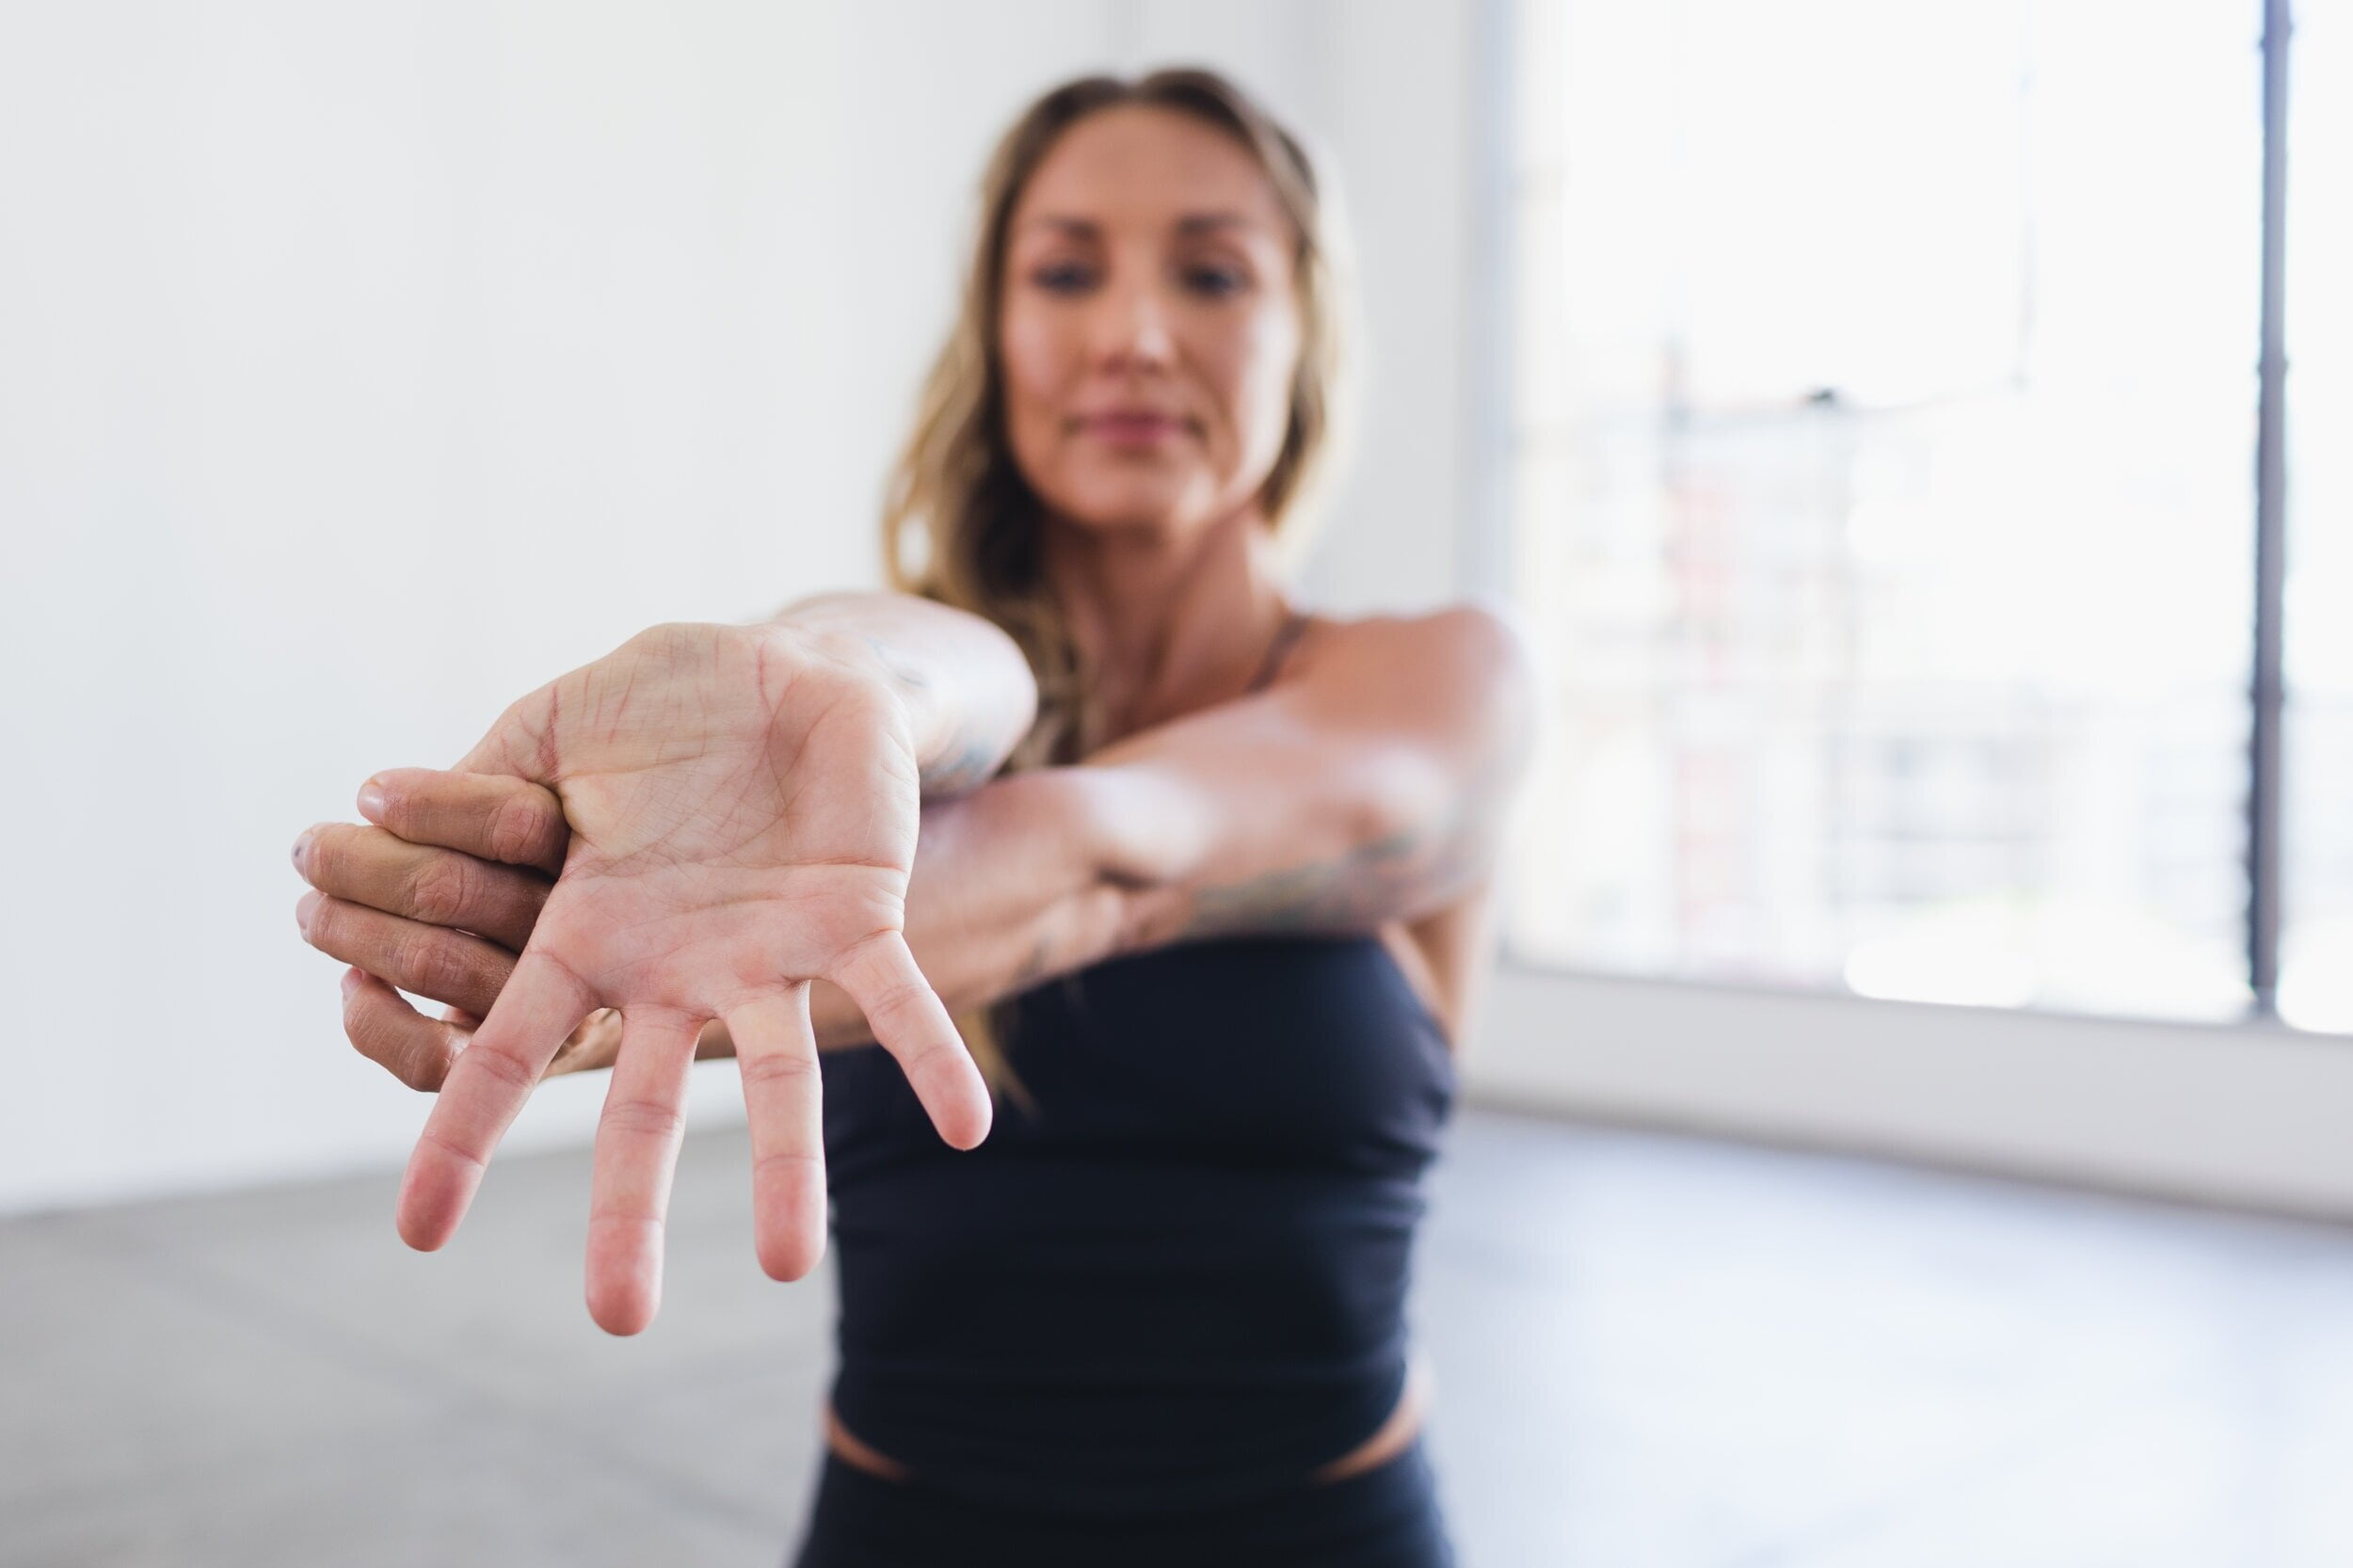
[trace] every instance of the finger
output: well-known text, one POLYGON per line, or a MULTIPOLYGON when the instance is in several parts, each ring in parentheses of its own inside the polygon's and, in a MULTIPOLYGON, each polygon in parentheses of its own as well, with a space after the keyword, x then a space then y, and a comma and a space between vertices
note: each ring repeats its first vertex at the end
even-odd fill
POLYGON ((955 1148, 969 1149, 985 1139, 993 1117, 988 1089, 948 1011, 917 965, 900 932, 888 930, 857 945, 825 978, 840 985, 859 1008, 879 1044, 891 1052, 943 1139, 955 1148))
POLYGON ((534 866, 552 875, 561 871, 569 832, 558 798, 548 789, 521 778, 497 775, 410 768, 387 770, 373 776, 359 793, 358 809, 371 822, 411 842, 435 845, 510 865, 534 866))
POLYGON ((595 1142, 586 1270, 586 1300, 592 1318, 611 1335, 634 1335, 649 1324, 659 1307, 664 1220, 680 1139, 698 1021, 678 1013, 656 1010, 624 1013, 622 1039, 595 1142))
POLYGON ((822 1257, 825 1243, 825 1192, 822 1115, 822 1080, 808 1006, 807 984, 737 1006, 724 1017, 740 1064, 752 1146, 756 1245, 761 1268, 772 1279, 791 1281, 805 1277, 822 1257))
POLYGON ((500 1138, 527 1099, 555 1050, 594 1004, 587 988, 562 965, 536 949, 526 951, 468 1046, 453 1064, 406 1170, 397 1208, 397 1225, 404 1240, 418 1250, 433 1251, 445 1243, 461 1220, 500 1138))
POLYGON ((517 960, 511 952, 476 936, 414 921, 312 891, 297 904, 297 919, 306 941, 326 952, 409 992, 486 1016, 511 974, 517 960))
POLYGON ((489 861, 473 854, 410 842, 383 828, 352 824, 322 823, 305 831, 295 846, 295 865, 307 881, 327 894, 433 925, 475 932, 518 953, 525 945, 552 885, 536 872, 489 861))
POLYGON ((439 1090, 449 1068, 470 1037, 471 1030, 452 1021, 426 1018, 389 984, 354 967, 344 974, 344 1026, 347 1037, 360 1053, 386 1069, 409 1087, 425 1093, 439 1090))

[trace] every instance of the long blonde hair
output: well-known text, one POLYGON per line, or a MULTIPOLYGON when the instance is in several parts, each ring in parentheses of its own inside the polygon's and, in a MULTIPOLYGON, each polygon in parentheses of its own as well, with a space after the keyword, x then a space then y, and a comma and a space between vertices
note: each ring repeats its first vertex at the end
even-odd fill
MULTIPOLYGON (((1298 242, 1292 275, 1303 331, 1285 438, 1258 498, 1281 563, 1289 569, 1303 557, 1343 434, 1351 367, 1342 348, 1354 334, 1345 232, 1336 191, 1319 177, 1305 146, 1238 86, 1210 70, 1167 68, 1132 79, 1093 74, 1057 86, 1032 104, 1004 133, 986 165, 959 315, 922 388, 915 426, 892 472, 881 530, 885 577, 890 586, 980 615, 1006 631, 1024 651, 1038 684, 1038 715, 1005 764, 1006 772, 1078 761, 1097 747, 1082 699, 1092 681, 1042 567, 1040 504, 1019 471, 1007 436, 998 332, 1007 226, 1027 182, 1061 135, 1084 117, 1114 106, 1145 105, 1186 113, 1229 134, 1256 157, 1291 222, 1298 242)), ((974 1008, 955 1019, 992 1090, 1007 1090, 1034 1109, 1005 1060, 994 1008, 974 1008)))

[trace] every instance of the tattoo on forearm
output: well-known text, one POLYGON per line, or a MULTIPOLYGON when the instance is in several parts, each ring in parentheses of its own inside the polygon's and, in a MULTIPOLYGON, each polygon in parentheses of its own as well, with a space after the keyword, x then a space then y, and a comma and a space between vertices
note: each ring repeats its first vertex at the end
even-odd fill
POLYGON ((1307 934, 1361 931, 1380 922, 1419 892, 1425 897, 1464 885, 1478 860, 1469 836, 1406 829, 1338 857, 1261 875, 1236 885, 1199 888, 1193 901, 1188 920, 1174 940, 1236 934, 1307 934))
POLYGON ((929 683, 920 671, 902 662, 896 648, 886 640, 871 633, 865 633, 862 638, 881 662, 891 678, 911 688, 926 689, 929 683))
POLYGON ((993 776, 1001 759, 985 737, 969 734, 960 737, 960 748, 952 747, 920 773, 920 791, 924 798, 963 793, 985 783, 993 776))
POLYGON ((1490 830, 1503 788, 1516 771, 1509 760, 1498 760, 1482 770, 1452 803, 1443 821, 1403 829, 1337 857, 1264 874, 1238 884, 1196 889, 1184 925, 1172 940, 1246 933, 1287 934, 1342 933, 1369 929, 1405 904, 1439 901, 1470 885, 1491 859, 1490 830))
MULTIPOLYGON (((924 799, 959 794, 979 787, 993 777, 1003 757, 979 727, 968 726, 939 758, 920 771, 920 791, 924 799)), ((888 677, 912 695, 936 705, 939 701, 925 675, 906 661, 890 642, 871 632, 862 636, 888 677)))

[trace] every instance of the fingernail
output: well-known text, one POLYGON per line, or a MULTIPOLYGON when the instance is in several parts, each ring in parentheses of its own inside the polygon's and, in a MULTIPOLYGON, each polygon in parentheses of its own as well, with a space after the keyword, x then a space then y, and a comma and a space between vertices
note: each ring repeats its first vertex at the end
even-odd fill
POLYGON ((380 825, 385 805, 384 792, 380 786, 372 780, 361 788, 358 794, 357 805, 360 813, 372 822, 380 825))
POLYGON ((299 871, 302 866, 304 853, 314 833, 314 829, 307 829, 295 840, 292 852, 292 857, 295 867, 299 871))
POLYGON ((305 894, 296 904, 297 925, 307 936, 312 919, 323 896, 315 889, 305 894))
POLYGON ((341 979, 341 988, 344 996, 347 999, 361 980, 360 971, 356 968, 347 968, 341 979))

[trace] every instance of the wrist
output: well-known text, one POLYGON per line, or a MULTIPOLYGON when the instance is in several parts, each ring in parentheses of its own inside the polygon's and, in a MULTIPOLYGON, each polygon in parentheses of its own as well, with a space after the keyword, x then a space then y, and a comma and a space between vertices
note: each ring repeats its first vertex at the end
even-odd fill
POLYGON ((836 593, 816 596, 789 606, 769 623, 791 646, 871 680, 891 696, 905 724, 925 800, 963 794, 995 776, 1034 721, 1038 697, 1034 677, 1019 645, 1007 632, 978 615, 918 597, 902 594, 836 593))
POLYGON ((928 768, 950 746, 952 717, 922 675, 905 666, 873 637, 855 627, 830 622, 802 623, 786 617, 758 628, 764 640, 792 658, 819 660, 884 697, 902 719, 918 768, 928 768))

